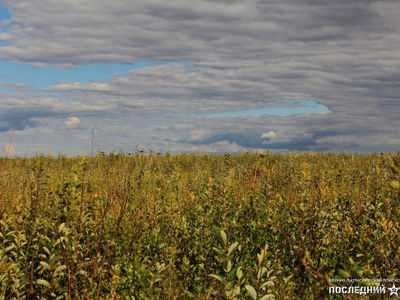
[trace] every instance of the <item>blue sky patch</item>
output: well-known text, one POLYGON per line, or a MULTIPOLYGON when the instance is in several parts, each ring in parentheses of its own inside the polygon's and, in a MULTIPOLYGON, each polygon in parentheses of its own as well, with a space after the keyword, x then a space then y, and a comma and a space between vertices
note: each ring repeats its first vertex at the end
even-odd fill
POLYGON ((3 31, 7 31, 8 27, 8 26, 3 25, 2 22, 11 18, 11 14, 9 12, 6 8, 5 5, 0 3, 0 32, 3 31))
MULTIPOLYGON (((56 84, 59 82, 76 82, 87 83, 94 81, 108 80, 113 74, 125 73, 131 70, 162 64, 164 64, 160 62, 144 61, 131 64, 115 63, 108 64, 104 63, 84 64, 72 69, 62 69, 54 67, 42 68, 19 63, 0 61, 0 82, 15 83, 23 83, 38 88, 45 88, 56 84)), ((183 62, 166 62, 167 64, 180 63, 185 63, 183 62)))
POLYGON ((282 100, 282 103, 295 104, 291 106, 271 106, 263 107, 256 109, 242 109, 234 111, 222 112, 211 113, 193 114, 188 115, 189 118, 198 117, 232 117, 230 118, 239 117, 243 117, 247 116, 252 117, 257 117, 269 115, 278 116, 284 117, 296 114, 302 114, 320 112, 328 112, 330 111, 328 107, 313 100, 282 100))

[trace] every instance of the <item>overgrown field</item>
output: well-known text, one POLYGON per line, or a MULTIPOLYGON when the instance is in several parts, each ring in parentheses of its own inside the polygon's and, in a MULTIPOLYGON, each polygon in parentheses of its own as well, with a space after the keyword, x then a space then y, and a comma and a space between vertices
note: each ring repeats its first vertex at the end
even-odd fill
POLYGON ((47 157, 0 159, 0 299, 257 299, 328 298, 329 278, 400 278, 400 238, 399 155, 307 154, 292 154, 189 155, 156 155, 151 154, 131 156, 119 154, 91 157, 47 157))

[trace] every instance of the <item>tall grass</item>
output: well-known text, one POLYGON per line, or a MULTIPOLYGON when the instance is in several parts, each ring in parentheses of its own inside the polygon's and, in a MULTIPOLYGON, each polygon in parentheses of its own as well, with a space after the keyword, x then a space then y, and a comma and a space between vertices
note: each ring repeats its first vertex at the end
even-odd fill
POLYGON ((199 155, 192 154, 157 155, 151 154, 132 156, 119 154, 69 158, 65 157, 38 156, 33 158, 0 158, 0 299, 215 299, 326 298, 331 278, 399 278, 400 258, 399 244, 400 226, 398 155, 310 154, 281 154, 199 155))

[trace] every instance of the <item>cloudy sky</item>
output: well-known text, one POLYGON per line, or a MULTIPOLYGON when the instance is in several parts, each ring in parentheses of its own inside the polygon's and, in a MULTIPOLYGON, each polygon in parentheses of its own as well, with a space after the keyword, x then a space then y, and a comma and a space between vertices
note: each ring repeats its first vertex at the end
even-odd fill
POLYGON ((359 152, 400 150, 400 2, 396 0, 212 0, 57 0, 0 0, 0 141, 1 153, 31 154, 35 152, 77 154, 91 152, 91 128, 95 129, 95 151, 123 150, 131 153, 136 148, 166 152, 239 152, 244 150, 297 151, 352 151, 359 152), (12 135, 13 145, 7 145, 12 135))

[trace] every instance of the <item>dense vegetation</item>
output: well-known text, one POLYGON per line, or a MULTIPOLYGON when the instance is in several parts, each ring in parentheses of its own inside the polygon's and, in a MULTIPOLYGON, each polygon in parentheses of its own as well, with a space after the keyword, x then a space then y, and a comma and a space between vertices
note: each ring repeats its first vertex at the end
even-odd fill
POLYGON ((320 299, 328 296, 329 278, 400 278, 400 233, 399 176, 398 155, 308 154, 292 154, 189 155, 156 155, 150 154, 131 156, 118 154, 89 157, 45 157, 0 159, 0 299, 258 299, 309 298, 320 299))

